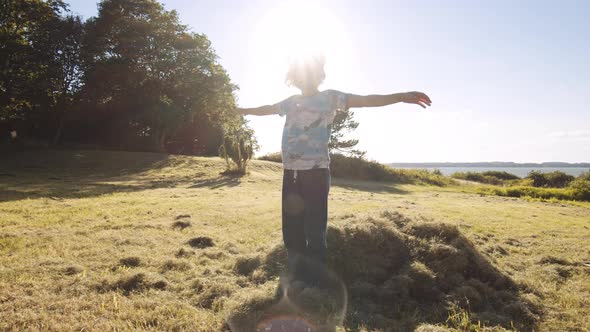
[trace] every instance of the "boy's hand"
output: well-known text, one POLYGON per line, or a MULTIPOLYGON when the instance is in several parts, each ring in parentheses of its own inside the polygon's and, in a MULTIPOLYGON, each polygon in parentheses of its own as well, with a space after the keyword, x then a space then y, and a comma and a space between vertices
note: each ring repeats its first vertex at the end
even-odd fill
POLYGON ((424 108, 426 108, 426 105, 431 107, 431 101, 429 97, 425 94, 421 92, 413 91, 411 92, 407 92, 403 94, 402 98, 402 102, 406 103, 410 103, 419 105, 424 108))

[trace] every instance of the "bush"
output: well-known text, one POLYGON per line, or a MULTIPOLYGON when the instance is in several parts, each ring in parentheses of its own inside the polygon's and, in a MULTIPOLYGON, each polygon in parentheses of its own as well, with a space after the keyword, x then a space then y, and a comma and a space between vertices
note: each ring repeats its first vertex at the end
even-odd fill
POLYGON ((573 191, 576 198, 576 200, 590 201, 590 171, 583 173, 580 176, 570 183, 569 189, 573 191))
POLYGON ((498 179, 505 180, 516 180, 520 179, 520 177, 511 173, 509 173, 505 171, 486 171, 481 173, 483 174, 481 175, 487 176, 494 177, 498 179))
POLYGON ((496 177, 485 176, 481 173, 473 172, 457 172, 451 175, 453 178, 483 183, 495 185, 500 185, 503 183, 502 180, 495 178, 496 177))
POLYGON ((486 171, 481 173, 475 172, 457 172, 452 175, 453 179, 454 178, 472 181, 482 183, 496 185, 503 185, 507 181, 520 179, 519 177, 513 174, 503 171, 486 171))
POLYGON ((578 180, 586 181, 590 182, 590 170, 587 171, 582 173, 575 179, 578 180))
POLYGON ((235 128, 227 129, 223 138, 222 144, 219 148, 219 155, 224 158, 227 164, 226 174, 245 174, 246 172, 247 163, 251 158, 255 150, 259 149, 252 128, 237 127, 239 128, 235 128), (234 163, 234 168, 230 162, 230 159, 234 163))
POLYGON ((555 188, 564 188, 568 186, 575 178, 575 177, 560 171, 556 171, 544 173, 537 171, 530 171, 526 178, 532 181, 532 186, 536 187, 555 188))

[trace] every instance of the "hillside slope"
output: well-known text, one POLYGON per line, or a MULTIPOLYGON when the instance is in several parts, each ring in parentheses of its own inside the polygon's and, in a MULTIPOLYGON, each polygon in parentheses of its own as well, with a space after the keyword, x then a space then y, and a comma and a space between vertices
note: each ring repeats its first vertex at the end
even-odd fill
POLYGON ((285 254, 281 244, 280 212, 281 164, 252 160, 249 174, 241 178, 220 175, 226 165, 222 159, 142 153, 98 151, 37 151, 3 156, 0 169, 0 330, 64 331, 143 330, 214 331, 226 330, 249 331, 279 315, 294 315, 325 330, 367 331, 475 329, 479 320, 491 330, 514 327, 522 331, 584 331, 590 329, 590 243, 590 205, 535 202, 461 192, 462 188, 384 184, 334 178, 330 194, 329 269, 326 273, 333 286, 324 293, 307 292, 286 299, 280 287, 285 254))

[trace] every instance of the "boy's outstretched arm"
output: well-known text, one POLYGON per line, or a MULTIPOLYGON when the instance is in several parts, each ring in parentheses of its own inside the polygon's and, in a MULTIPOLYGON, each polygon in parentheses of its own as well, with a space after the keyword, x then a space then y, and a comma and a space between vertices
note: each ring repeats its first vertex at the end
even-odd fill
POLYGON ((244 115, 267 115, 278 114, 279 110, 278 104, 273 104, 275 105, 267 105, 259 107, 253 108, 237 108, 237 112, 244 115))
POLYGON ((400 102, 416 104, 424 108, 432 103, 429 97, 425 93, 414 91, 413 92, 397 93, 386 95, 369 95, 365 96, 349 94, 347 96, 347 106, 351 108, 357 107, 378 107, 393 104, 400 102))

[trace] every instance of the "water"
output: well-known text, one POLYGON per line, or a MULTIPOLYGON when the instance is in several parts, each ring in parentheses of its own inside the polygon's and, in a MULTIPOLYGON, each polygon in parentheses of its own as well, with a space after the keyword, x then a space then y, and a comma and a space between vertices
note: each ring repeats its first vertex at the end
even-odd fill
POLYGON ((450 175, 457 172, 473 172, 496 171, 504 171, 521 177, 526 177, 528 173, 534 170, 544 173, 556 171, 561 171, 570 175, 577 176, 584 172, 588 171, 590 169, 583 167, 513 167, 422 167, 424 168, 416 167, 396 167, 394 168, 411 169, 426 169, 431 171, 437 169, 438 169, 445 175, 450 175))

